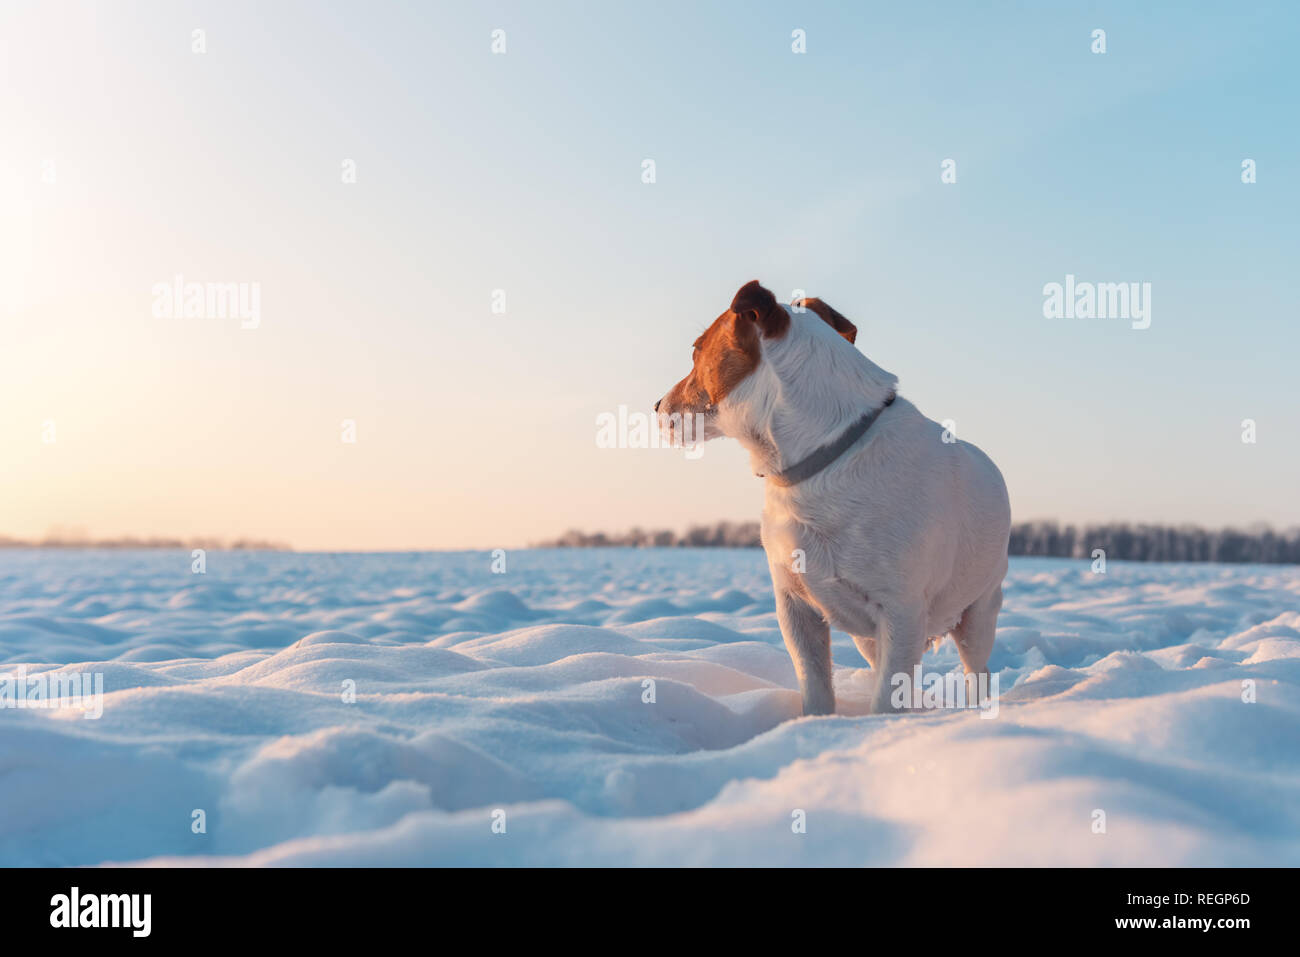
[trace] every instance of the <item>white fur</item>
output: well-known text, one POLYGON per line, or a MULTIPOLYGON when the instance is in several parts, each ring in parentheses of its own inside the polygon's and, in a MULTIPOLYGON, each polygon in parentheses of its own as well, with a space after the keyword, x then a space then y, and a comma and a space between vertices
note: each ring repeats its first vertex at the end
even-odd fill
MULTIPOLYGON (((767 482, 761 534, 771 569, 782 632, 799 676, 805 714, 833 713, 829 625, 851 634, 877 675, 871 710, 890 711, 890 676, 913 673, 929 638, 952 633, 968 674, 987 670, 1006 569, 1010 513, 1006 488, 1000 472, 986 455, 968 442, 942 442, 943 429, 901 396, 881 414, 863 439, 823 471, 790 488, 767 482), (797 572, 801 552, 807 567, 797 572)), ((790 466, 833 439, 863 413, 881 406, 897 382, 813 313, 786 308, 792 323, 784 337, 763 341, 760 365, 719 404, 716 427, 748 447, 756 474, 790 466)))

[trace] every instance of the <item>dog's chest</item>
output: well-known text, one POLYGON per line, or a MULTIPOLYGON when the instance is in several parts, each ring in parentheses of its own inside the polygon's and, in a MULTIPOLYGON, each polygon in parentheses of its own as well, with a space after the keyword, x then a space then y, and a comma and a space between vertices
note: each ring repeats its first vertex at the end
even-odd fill
POLYGON ((834 577, 834 562, 827 538, 810 525, 789 514, 774 515, 765 511, 762 527, 762 540, 770 564, 781 571, 780 578, 790 590, 811 604, 822 606, 816 595, 819 584, 834 577))
POLYGON ((835 535, 788 511, 768 508, 764 512, 762 527, 764 546, 774 573, 774 585, 785 589, 819 611, 832 626, 852 634, 867 634, 874 630, 879 610, 867 591, 865 582, 847 580, 838 572, 834 544, 835 535))
POLYGON ((807 554, 810 547, 815 545, 817 536, 804 515, 798 513, 783 503, 769 498, 764 506, 761 522, 761 539, 770 562, 798 574, 804 574, 807 570, 807 554))

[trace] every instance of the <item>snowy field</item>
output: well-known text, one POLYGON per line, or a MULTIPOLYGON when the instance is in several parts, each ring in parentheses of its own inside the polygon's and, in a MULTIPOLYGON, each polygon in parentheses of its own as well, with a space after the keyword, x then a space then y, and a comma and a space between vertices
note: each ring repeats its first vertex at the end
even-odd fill
MULTIPOLYGON (((0 865, 70 865, 135 862, 294 865, 584 865, 770 864, 885 865, 1300 865, 1300 568, 1113 563, 1100 575, 1086 562, 1013 559, 993 662, 1002 690, 995 718, 970 708, 878 717, 860 715, 872 676, 847 636, 833 636, 841 716, 801 720, 793 671, 778 629, 761 551, 599 550, 509 552, 506 574, 492 574, 490 554, 330 555, 210 552, 205 575, 191 574, 189 553, 0 550, 0 674, 101 673, 104 693, 98 720, 72 708, 0 710, 0 865)), ((926 656, 926 669, 949 670, 958 660, 950 641, 926 656)))

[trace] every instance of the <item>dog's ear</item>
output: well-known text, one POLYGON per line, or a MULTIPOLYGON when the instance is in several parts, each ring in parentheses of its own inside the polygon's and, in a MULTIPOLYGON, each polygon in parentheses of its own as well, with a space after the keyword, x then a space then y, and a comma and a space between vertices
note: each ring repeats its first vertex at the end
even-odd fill
POLYGON ((783 335, 789 326, 789 315, 778 304, 772 292, 761 286, 757 280, 752 280, 740 288, 733 299, 730 309, 739 319, 753 322, 764 337, 773 338, 783 335))
POLYGON ((855 325, 840 313, 818 298, 805 298, 794 303, 793 305, 810 309, 850 343, 855 343, 857 330, 855 325))

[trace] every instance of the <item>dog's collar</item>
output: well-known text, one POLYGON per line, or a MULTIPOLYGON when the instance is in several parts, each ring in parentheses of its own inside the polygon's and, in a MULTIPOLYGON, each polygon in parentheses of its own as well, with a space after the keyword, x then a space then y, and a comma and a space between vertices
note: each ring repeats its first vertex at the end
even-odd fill
POLYGON ((788 468, 767 474, 766 478, 779 486, 788 487, 798 484, 815 475, 829 466, 859 440, 871 427, 883 411, 894 402, 896 395, 892 391, 881 406, 865 413, 851 425, 835 440, 819 447, 806 457, 788 468))

